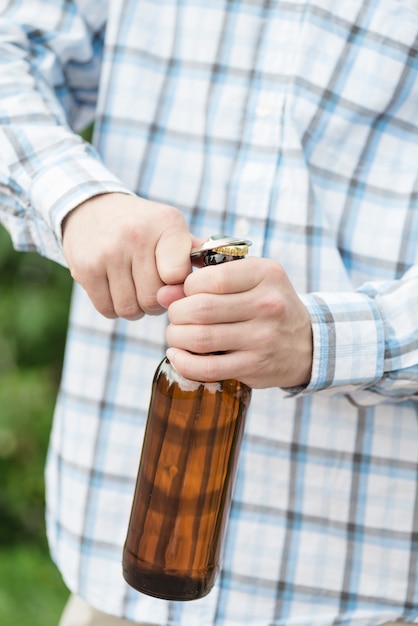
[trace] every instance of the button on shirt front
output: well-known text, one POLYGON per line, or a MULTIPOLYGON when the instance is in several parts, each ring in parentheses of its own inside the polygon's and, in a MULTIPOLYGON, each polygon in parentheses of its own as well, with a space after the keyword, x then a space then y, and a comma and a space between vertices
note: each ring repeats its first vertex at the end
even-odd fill
POLYGON ((161 626, 332 626, 373 626, 399 618, 418 618, 417 548, 418 376, 418 204, 417 183, 418 143, 418 13, 413 2, 390 0, 313 0, 308 2, 123 0, 33 1, 0 5, 0 217, 20 250, 34 249, 63 264, 60 229, 63 217, 83 200, 103 192, 124 191, 180 207, 196 236, 224 233, 251 238, 251 253, 273 258, 283 265, 311 315, 314 343, 313 375, 307 388, 254 390, 242 448, 221 574, 213 591, 203 600, 182 604, 157 600, 134 592, 122 580, 121 559, 145 424, 153 372, 164 352, 165 318, 107 321, 95 311, 84 292, 75 285, 62 383, 56 409, 47 464, 47 524, 51 552, 69 588, 101 611, 161 626), (94 149, 73 133, 94 119, 94 149))

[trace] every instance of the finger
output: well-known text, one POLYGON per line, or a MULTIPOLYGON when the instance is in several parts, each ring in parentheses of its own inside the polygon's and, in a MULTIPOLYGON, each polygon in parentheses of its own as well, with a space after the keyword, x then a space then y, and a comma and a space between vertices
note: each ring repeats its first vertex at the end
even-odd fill
POLYGON ((201 293, 171 302, 168 313, 171 324, 213 324, 239 322, 245 321, 253 317, 254 301, 254 295, 250 292, 225 295, 201 293))
POLYGON ((165 285, 158 290, 157 295, 157 300, 160 305, 161 306, 167 309, 171 304, 180 299, 184 298, 184 294, 183 285, 181 284, 179 285, 165 285))
POLYGON ((105 317, 111 319, 117 318, 118 316, 114 308, 112 297, 110 292, 109 285, 107 278, 97 278, 86 282, 82 285, 96 310, 105 317))
POLYGON ((130 267, 126 266, 117 270, 112 265, 108 270, 108 283, 114 310, 117 316, 123 318, 130 320, 136 320, 143 316, 144 313, 139 304, 135 284, 131 272, 130 267))
POLYGON ((178 284, 183 283, 185 279, 190 273, 192 269, 190 255, 192 244, 192 239, 190 233, 185 229, 180 229, 176 230, 170 230, 163 233, 156 246, 155 255, 156 264, 159 276, 164 284, 178 284))
POLYGON ((238 293, 250 290, 258 284, 262 278, 259 265, 260 259, 251 256, 250 258, 238 259, 231 262, 213 266, 204 267, 189 275, 184 282, 184 289, 186 297, 200 292, 219 294, 227 294, 238 293))
POLYGON ((163 285, 156 268, 153 260, 148 257, 139 258, 135 257, 133 260, 132 275, 135 288, 136 299, 143 312, 149 315, 157 315, 162 313, 165 309, 158 303, 157 296, 157 292, 163 285))
POLYGON ((246 364, 246 352, 238 352, 219 354, 196 355, 180 349, 174 348, 169 348, 166 353, 169 360, 178 373, 184 377, 192 380, 208 382, 213 382, 231 379, 237 379, 244 383, 248 384, 246 381, 251 379, 251 375, 246 364))
MULTIPOLYGON (((167 341, 171 346, 197 354, 205 354, 219 352, 243 350, 248 347, 249 342, 248 335, 250 329, 249 323, 226 324, 194 325, 176 325, 170 324, 166 330, 166 335, 167 341)), ((254 334, 256 330, 252 328, 252 332, 251 343, 258 340, 254 334)))

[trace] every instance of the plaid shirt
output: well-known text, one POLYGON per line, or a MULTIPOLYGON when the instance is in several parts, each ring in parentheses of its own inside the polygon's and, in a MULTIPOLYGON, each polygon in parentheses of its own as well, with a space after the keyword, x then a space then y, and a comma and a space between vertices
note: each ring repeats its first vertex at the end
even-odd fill
POLYGON ((81 288, 75 288, 63 378, 54 421, 47 468, 47 522, 51 551, 69 587, 102 611, 162 626, 288 626, 375 625, 401 617, 418 621, 418 285, 418 4, 416 0, 61 0, 0 0, 0 216, 19 250, 34 250, 63 263, 60 230, 61 219, 81 201, 105 191, 125 191, 181 207, 195 235, 223 232, 252 239, 252 253, 277 259, 283 264, 311 314, 314 334, 314 361, 311 383, 304 389, 254 391, 243 444, 221 575, 213 591, 203 600, 182 604, 151 599, 127 587, 121 576, 121 554, 127 526, 153 374, 164 349, 165 318, 147 318, 133 322, 107 320, 96 313, 81 288), (95 118, 94 149, 73 132, 95 118))

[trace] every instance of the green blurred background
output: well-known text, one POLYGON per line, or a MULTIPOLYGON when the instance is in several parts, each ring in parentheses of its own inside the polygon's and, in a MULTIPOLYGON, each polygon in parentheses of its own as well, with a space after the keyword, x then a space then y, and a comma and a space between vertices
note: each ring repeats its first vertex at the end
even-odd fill
POLYGON ((0 626, 56 626, 68 594, 59 574, 49 557, 45 536, 44 511, 44 465, 54 405, 61 371, 71 289, 71 279, 66 269, 33 253, 19 253, 13 250, 9 235, 0 224, 0 626))

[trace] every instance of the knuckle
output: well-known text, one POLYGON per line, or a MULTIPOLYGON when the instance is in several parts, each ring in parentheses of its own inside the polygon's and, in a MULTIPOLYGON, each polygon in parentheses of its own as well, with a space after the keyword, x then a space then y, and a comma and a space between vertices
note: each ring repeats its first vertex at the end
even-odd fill
POLYGON ((74 262, 69 268, 71 276, 74 280, 84 286, 88 286, 95 283, 96 280, 100 278, 103 272, 102 268, 105 266, 105 262, 102 257, 96 259, 85 257, 74 262))
POLYGON ((222 294, 226 293, 228 284, 227 279, 227 264, 225 265, 220 265, 209 268, 214 270, 212 273, 212 277, 211 286, 214 293, 218 294, 222 294))
POLYGON ((277 279, 278 278, 282 278, 287 275, 286 274, 284 267, 280 263, 273 259, 265 259, 265 270, 267 274, 272 274, 270 275, 276 276, 276 281, 277 279))
POLYGON ((112 305, 100 304, 95 304, 95 307, 98 311, 101 314, 105 317, 109 319, 114 319, 118 317, 118 315, 112 305))
POLYGON ((88 266, 85 262, 82 266, 82 264, 77 263, 72 265, 69 269, 72 279, 78 283, 84 286, 86 279, 89 275, 89 271, 88 266))
POLYGON ((176 230, 180 228, 183 229, 186 224, 184 217, 180 210, 170 205, 166 204, 160 204, 161 212, 161 217, 165 219, 166 228, 170 230, 175 229, 176 230))
POLYGON ((148 245, 148 242, 146 234, 146 229, 138 228, 137 224, 129 222, 123 225, 121 236, 122 236, 122 241, 125 241, 128 246, 140 251, 146 246, 148 245))
POLYGON ((157 304, 153 307, 147 307, 147 309, 144 308, 143 313, 152 316, 157 316, 162 315, 165 311, 165 309, 157 304))
POLYGON ((287 274, 283 266, 275 260, 271 259, 263 259, 263 263, 264 279, 270 283, 277 286, 287 282, 288 280, 287 274))
POLYGON ((219 379, 219 375, 218 370, 216 366, 216 360, 214 355, 205 355, 204 360, 205 358, 204 365, 204 374, 205 380, 209 382, 216 381, 219 379))
POLYGON ((176 337, 175 326, 171 323, 167 325, 165 332, 165 337, 167 342, 170 346, 174 345, 174 341, 176 337))
POLYGON ((282 318, 286 312, 286 306, 284 301, 279 292, 272 290, 268 292, 261 296, 258 300, 258 306, 260 311, 263 317, 273 318, 278 319, 282 318))
POLYGON ((145 314, 153 316, 162 314, 165 310, 158 302, 156 298, 148 299, 144 301, 141 301, 140 306, 140 310, 145 314))
POLYGON ((141 315, 141 310, 137 302, 129 304, 122 304, 115 306, 115 311, 118 317, 124 318, 129 320, 133 320, 138 319, 141 315))
POLYGON ((81 284, 81 278, 80 274, 78 270, 75 266, 70 266, 69 269, 70 275, 73 280, 78 283, 81 284))
POLYGON ((194 346, 194 351, 200 354, 205 354, 206 352, 210 352, 211 347, 212 333, 210 327, 205 325, 201 325, 195 329, 194 346))
POLYGON ((195 303, 194 317, 196 322, 203 324, 213 317, 212 316, 214 307, 212 298, 207 295, 203 295, 200 297, 196 298, 195 303))

